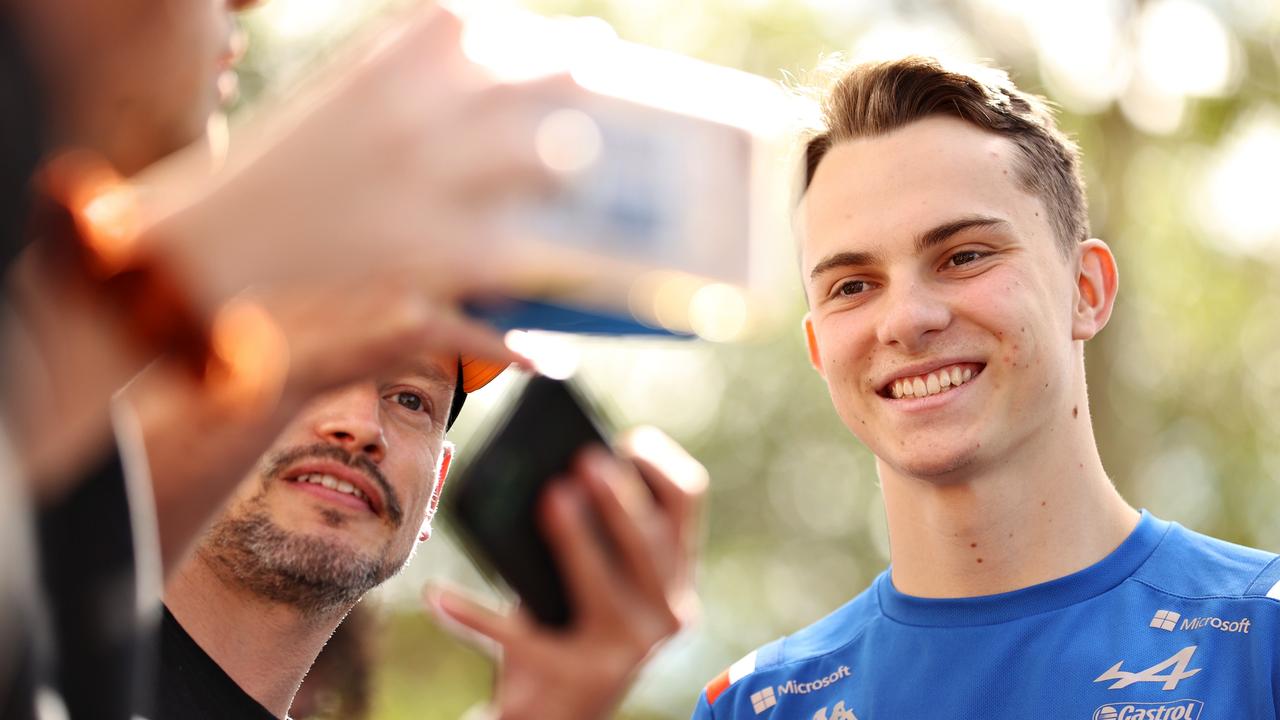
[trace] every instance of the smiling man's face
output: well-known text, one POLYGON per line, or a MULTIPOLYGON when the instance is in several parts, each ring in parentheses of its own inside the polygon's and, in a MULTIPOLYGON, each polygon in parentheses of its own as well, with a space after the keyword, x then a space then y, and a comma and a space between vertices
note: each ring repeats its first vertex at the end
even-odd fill
POLYGON ((948 116, 922 119, 889 133, 837 144, 821 160, 801 206, 802 266, 811 313, 806 318, 812 362, 827 381, 834 404, 845 423, 882 463, 905 475, 942 479, 995 462, 1070 412, 1083 345, 1072 335, 1072 311, 1077 299, 1073 260, 1063 256, 1042 200, 1019 186, 1015 148, 1010 141, 948 116))
POLYGON ((345 607, 401 569, 434 511, 443 477, 444 432, 454 388, 456 359, 433 358, 386 378, 349 386, 316 399, 291 422, 264 456, 254 474, 247 478, 197 550, 220 574, 265 597, 314 614, 345 607))

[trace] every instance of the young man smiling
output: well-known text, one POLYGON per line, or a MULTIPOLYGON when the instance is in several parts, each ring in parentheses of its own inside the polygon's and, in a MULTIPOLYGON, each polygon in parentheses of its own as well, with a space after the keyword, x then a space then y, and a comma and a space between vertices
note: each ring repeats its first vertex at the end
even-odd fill
POLYGON ((1104 472, 1090 422, 1082 346, 1108 322, 1119 283, 1115 259, 1104 241, 1090 238, 1076 146, 1058 130, 1043 101, 1016 89, 1004 74, 983 69, 962 72, 921 57, 855 67, 837 81, 824 100, 825 127, 805 144, 804 185, 797 210, 801 263, 810 311, 803 321, 811 362, 824 379, 843 423, 875 454, 888 520, 892 565, 870 588, 823 620, 748 655, 706 686, 694 718, 775 717, 839 720, 889 718, 1092 717, 1097 720, 1218 717, 1274 718, 1280 702, 1277 655, 1280 626, 1280 567, 1274 555, 1210 539, 1131 508, 1104 472))

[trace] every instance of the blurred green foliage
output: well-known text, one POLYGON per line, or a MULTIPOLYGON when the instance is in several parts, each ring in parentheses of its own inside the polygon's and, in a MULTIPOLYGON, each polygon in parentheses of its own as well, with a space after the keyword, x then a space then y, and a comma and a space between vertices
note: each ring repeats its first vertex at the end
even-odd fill
MULTIPOLYGON (((960 2, 737 1, 526 0, 524 6, 545 14, 598 15, 624 37, 778 79, 802 77, 830 53, 858 54, 867 46, 960 51, 1006 67, 1020 85, 1061 103, 1063 127, 1078 138, 1084 154, 1094 234, 1110 242, 1119 259, 1123 285, 1113 323, 1087 347, 1091 408, 1106 468, 1131 503, 1206 533, 1278 552, 1280 546, 1280 334, 1280 217, 1274 193, 1280 160, 1280 12, 1274 4, 1224 0, 1204 5, 1226 32, 1229 72, 1217 91, 1170 92, 1144 104, 1138 101, 1141 22, 1157 6, 1186 10, 1189 1, 1068 3, 1055 12, 1099 11, 1112 20, 1119 62, 1091 78, 1085 56, 1072 56, 1071 40, 1045 34, 1018 4, 991 0, 960 2), (1124 72, 1133 77, 1102 100, 1088 92, 1124 72)), ((628 718, 687 717, 703 682, 749 649, 815 620, 861 590, 887 563, 887 541, 872 459, 835 417, 823 384, 807 365, 797 326, 803 305, 797 286, 784 322, 768 336, 737 346, 697 347, 644 344, 587 348, 588 378, 620 420, 664 426, 706 464, 713 476, 701 575, 705 615, 701 627, 674 641, 646 671, 621 714, 628 718)), ((383 659, 377 670, 376 719, 454 718, 489 694, 489 662, 437 631, 415 602, 423 578, 442 578, 483 588, 448 538, 439 533, 405 573, 381 592, 383 659)), ((361 16, 356 12, 344 25, 296 42, 293 50, 251 21, 256 46, 246 76, 246 104, 263 86, 259 78, 307 65, 361 16)), ((453 437, 463 450, 503 385, 477 396, 453 437)), ((1089 53, 1105 34, 1087 25, 1076 49, 1089 53)), ((1045 16, 1040 25, 1062 23, 1072 16, 1045 16)))

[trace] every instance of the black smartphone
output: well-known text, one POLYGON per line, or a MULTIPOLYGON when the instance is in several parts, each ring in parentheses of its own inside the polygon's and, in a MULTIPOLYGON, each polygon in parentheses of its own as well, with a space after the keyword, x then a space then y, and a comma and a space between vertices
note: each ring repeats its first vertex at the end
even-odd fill
POLYGON ((476 563, 492 577, 497 574, 539 621, 547 626, 562 627, 571 623, 573 612, 560 572, 539 527, 537 508, 550 479, 567 472, 576 453, 589 443, 609 444, 608 430, 581 390, 569 382, 537 376, 531 378, 499 424, 487 435, 456 478, 451 478, 442 505, 446 521, 456 530, 476 563))

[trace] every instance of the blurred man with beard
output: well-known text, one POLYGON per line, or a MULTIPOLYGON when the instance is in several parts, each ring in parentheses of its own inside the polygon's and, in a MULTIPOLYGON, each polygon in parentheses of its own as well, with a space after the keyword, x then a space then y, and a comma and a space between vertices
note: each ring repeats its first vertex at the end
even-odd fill
MULTIPOLYGON (((285 428, 166 587, 159 718, 284 718, 305 674, 336 626, 362 596, 402 568, 419 541, 427 540, 453 450, 444 438, 456 382, 456 359, 439 355, 328 394, 307 405, 285 428)), ((654 647, 679 628, 689 606, 692 527, 705 478, 702 468, 656 430, 642 430, 619 443, 620 460, 600 447, 582 451, 569 477, 555 481, 542 506, 542 526, 566 576, 576 611, 574 623, 564 631, 545 630, 523 611, 501 616, 447 591, 431 599, 437 613, 493 640, 502 650, 494 710, 502 718, 534 717, 580 720, 607 716, 618 703, 636 669, 654 647), (601 522, 620 552, 617 558, 604 549, 592 524, 601 522)))

